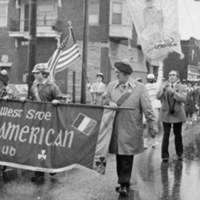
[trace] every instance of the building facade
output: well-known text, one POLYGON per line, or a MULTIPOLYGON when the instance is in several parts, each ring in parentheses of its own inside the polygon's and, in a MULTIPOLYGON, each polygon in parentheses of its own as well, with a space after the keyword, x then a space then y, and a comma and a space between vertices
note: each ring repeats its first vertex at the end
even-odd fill
POLYGON ((164 62, 164 77, 167 78, 168 73, 173 69, 179 71, 180 75, 180 80, 184 80, 182 79, 189 80, 195 80, 200 79, 200 41, 194 38, 191 38, 188 40, 181 41, 181 46, 184 57, 183 59, 180 59, 180 55, 174 52, 169 55, 164 62))
MULTIPOLYGON (((137 48, 137 36, 127 9, 126 0, 89 0, 89 32, 88 55, 87 74, 90 82, 94 82, 96 78, 96 74, 101 71, 105 77, 104 81, 107 83, 114 79, 114 63, 125 58, 129 59, 134 71, 133 78, 141 77, 145 81, 147 72, 146 65, 142 51, 137 48)), ((17 84, 25 82, 24 77, 27 72, 29 36, 30 4, 30 0, 0 0, 0 46, 1 44, 0 53, 1 58, 0 65, 1 69, 7 69, 11 78, 11 82, 17 84)), ((60 43, 68 34, 68 21, 72 22, 73 29, 76 40, 79 46, 80 52, 82 55, 84 18, 84 1, 76 0, 64 1, 66 0, 37 0, 37 30, 36 63, 43 62, 47 62, 60 43)), ((77 102, 80 98, 82 60, 78 59, 70 65, 68 69, 56 74, 56 82, 64 93, 72 94, 72 76, 74 70, 76 74, 76 86, 77 102)))

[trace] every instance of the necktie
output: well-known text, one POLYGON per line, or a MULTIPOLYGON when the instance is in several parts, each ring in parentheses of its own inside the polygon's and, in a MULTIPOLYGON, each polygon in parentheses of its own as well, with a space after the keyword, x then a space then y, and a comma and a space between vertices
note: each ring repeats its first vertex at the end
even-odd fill
POLYGON ((124 92, 126 88, 126 85, 125 84, 121 84, 120 87, 121 87, 121 91, 124 92))
MULTIPOLYGON (((167 95, 168 97, 168 102, 171 115, 172 114, 174 114, 174 108, 176 101, 176 99, 175 101, 172 95, 168 93, 167 95)), ((172 83, 171 86, 172 90, 174 86, 173 85, 172 83)))
POLYGON ((123 89, 125 90, 126 89, 126 85, 122 85, 123 89))

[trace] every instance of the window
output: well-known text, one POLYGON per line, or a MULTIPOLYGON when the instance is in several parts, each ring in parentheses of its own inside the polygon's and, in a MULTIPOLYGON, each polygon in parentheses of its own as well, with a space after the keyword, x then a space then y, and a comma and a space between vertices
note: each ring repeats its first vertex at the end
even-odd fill
POLYGON ((0 27, 6 27, 7 25, 7 4, 1 4, 0 2, 0 27))
POLYGON ((89 5, 89 24, 92 25, 99 25, 99 1, 91 0, 90 0, 89 5))
POLYGON ((37 10, 38 8, 37 15, 37 25, 42 26, 44 25, 51 26, 55 19, 54 12, 54 6, 52 5, 38 5, 37 10))
POLYGON ((122 3, 119 3, 115 2, 114 4, 113 2, 112 13, 112 24, 122 24, 122 3))

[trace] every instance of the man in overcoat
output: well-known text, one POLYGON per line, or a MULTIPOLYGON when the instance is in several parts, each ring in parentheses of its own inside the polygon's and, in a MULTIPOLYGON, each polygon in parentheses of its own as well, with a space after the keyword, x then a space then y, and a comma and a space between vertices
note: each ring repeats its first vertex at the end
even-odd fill
POLYGON ((106 90, 105 94, 103 96, 103 101, 104 105, 117 106, 115 107, 127 108, 125 109, 121 109, 117 112, 113 128, 113 132, 109 149, 110 153, 116 154, 116 155, 118 182, 121 186, 116 188, 119 193, 125 195, 128 193, 130 185, 130 180, 132 171, 133 161, 134 155, 144 152, 143 139, 143 114, 146 116, 147 123, 153 134, 157 133, 156 122, 155 116, 152 107, 150 99, 145 85, 137 81, 130 77, 130 76, 133 71, 127 59, 122 61, 115 63, 115 73, 118 80, 109 83, 106 90))
POLYGON ((183 154, 182 131, 182 123, 186 121, 186 115, 183 106, 186 100, 186 88, 181 84, 176 82, 179 78, 179 72, 175 70, 171 70, 169 74, 169 78, 167 82, 161 86, 159 91, 157 94, 157 98, 162 101, 161 102, 162 106, 159 114, 159 118, 163 123, 164 132, 162 142, 162 150, 161 154, 163 161, 164 162, 168 162, 169 156, 168 148, 169 144, 169 141, 170 131, 173 124, 173 130, 175 137, 175 145, 176 153, 178 157, 178 160, 182 161, 183 157, 182 158, 183 154))

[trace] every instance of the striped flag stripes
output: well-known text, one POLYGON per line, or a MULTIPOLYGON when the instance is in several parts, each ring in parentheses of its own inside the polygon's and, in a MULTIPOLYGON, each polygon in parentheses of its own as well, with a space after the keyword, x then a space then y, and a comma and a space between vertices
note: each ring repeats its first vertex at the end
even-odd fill
POLYGON ((69 36, 66 37, 61 44, 57 50, 56 48, 56 50, 50 59, 49 58, 48 64, 50 71, 50 80, 55 81, 55 73, 62 71, 69 67, 70 64, 78 58, 80 57, 80 55, 79 50, 74 37, 72 28, 70 28, 70 32, 69 36))
POLYGON ((72 36, 70 36, 65 48, 61 53, 56 67, 56 73, 62 71, 68 67, 70 63, 77 59, 77 58, 81 56, 80 55, 79 51, 78 46, 75 42, 72 36))
POLYGON ((50 75, 49 76, 50 80, 55 81, 55 72, 56 64, 59 58, 60 52, 59 48, 58 50, 57 48, 56 50, 52 56, 49 60, 48 63, 47 63, 50 70, 50 75))

